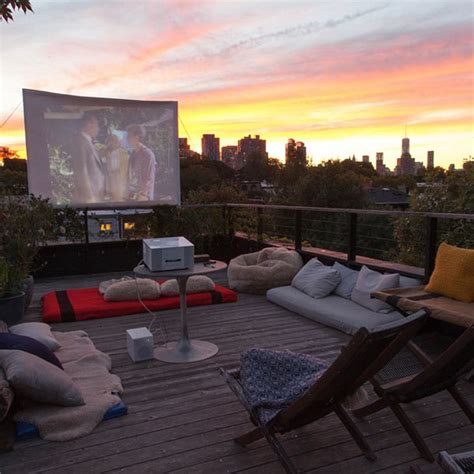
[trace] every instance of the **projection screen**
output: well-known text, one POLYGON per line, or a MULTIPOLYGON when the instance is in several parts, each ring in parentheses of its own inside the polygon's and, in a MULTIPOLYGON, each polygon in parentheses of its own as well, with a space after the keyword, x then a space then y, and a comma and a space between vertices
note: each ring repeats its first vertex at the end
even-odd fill
POLYGON ((180 195, 177 110, 177 101, 142 101, 74 96, 24 89, 23 96, 25 123, 29 193, 49 199, 54 206, 86 207, 93 209, 105 209, 117 207, 151 206, 159 204, 180 205, 180 195))

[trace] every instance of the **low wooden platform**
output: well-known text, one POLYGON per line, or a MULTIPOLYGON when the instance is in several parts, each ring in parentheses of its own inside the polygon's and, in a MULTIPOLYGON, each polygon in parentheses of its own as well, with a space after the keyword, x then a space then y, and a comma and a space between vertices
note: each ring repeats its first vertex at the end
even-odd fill
MULTIPOLYGON (((127 355, 125 329, 148 325, 151 316, 144 314, 81 322, 56 324, 55 330, 62 331, 82 329, 88 332, 97 347, 111 356, 114 372, 122 378, 124 389, 123 399, 129 407, 129 415, 104 422, 90 435, 74 441, 62 443, 47 442, 39 439, 17 443, 14 451, 0 455, 1 474, 30 472, 85 473, 120 471, 130 473, 154 472, 209 473, 243 472, 259 474, 283 472, 272 451, 263 440, 247 448, 240 448, 231 439, 251 427, 246 414, 218 374, 219 367, 232 368, 238 365, 240 351, 250 347, 262 347, 307 352, 333 360, 349 337, 341 332, 320 325, 274 305, 261 296, 241 295, 238 303, 193 308, 189 310, 190 336, 216 343, 220 352, 209 360, 192 364, 176 365, 153 361, 133 364, 127 355)), ((429 465, 419 457, 418 453, 397 421, 388 411, 383 411, 358 424, 379 458, 374 463, 365 459, 354 442, 334 415, 283 438, 287 450, 298 467, 304 472, 327 473, 408 472, 412 464, 429 470, 429 465)), ((474 449, 474 427, 444 392, 414 405, 407 410, 433 451, 446 450, 458 452, 474 449)), ((34 301, 27 315, 28 320, 39 320, 40 295, 51 290, 92 286, 117 275, 97 275, 45 280, 36 283, 34 301)), ((171 341, 180 334, 179 311, 173 310, 159 313, 158 323, 171 341)), ((462 383, 460 388, 474 404, 474 384, 462 383)), ((435 349, 444 342, 441 337, 428 335, 425 344, 435 349)), ((155 342, 161 338, 155 333, 155 342)))

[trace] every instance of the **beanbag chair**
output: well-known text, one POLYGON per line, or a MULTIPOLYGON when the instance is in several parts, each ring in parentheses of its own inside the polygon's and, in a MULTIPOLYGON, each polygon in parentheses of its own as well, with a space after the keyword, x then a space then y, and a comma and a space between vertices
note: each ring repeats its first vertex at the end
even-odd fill
POLYGON ((294 277, 303 265, 302 257, 295 251, 291 251, 285 248, 267 248, 257 252, 238 256, 229 263, 228 270, 228 280, 230 288, 244 293, 264 294, 269 289, 276 287, 289 285, 294 277))

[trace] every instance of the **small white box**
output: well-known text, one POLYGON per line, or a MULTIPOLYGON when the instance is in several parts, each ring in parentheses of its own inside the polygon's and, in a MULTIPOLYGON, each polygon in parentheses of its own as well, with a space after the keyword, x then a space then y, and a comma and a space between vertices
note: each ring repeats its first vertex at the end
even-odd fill
POLYGON ((183 237, 170 237, 166 238, 143 239, 143 260, 146 266, 152 271, 161 271, 183 269, 193 267, 194 263, 194 245, 183 237))
POLYGON ((127 348, 129 355, 134 362, 136 362, 153 359, 154 343, 152 333, 147 328, 143 327, 141 328, 131 329, 127 330, 127 348))

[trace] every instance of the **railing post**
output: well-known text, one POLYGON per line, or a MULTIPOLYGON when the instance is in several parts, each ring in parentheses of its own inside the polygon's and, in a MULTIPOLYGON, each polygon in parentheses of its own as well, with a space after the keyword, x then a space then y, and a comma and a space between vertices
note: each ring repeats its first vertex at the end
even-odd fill
POLYGON ((426 242, 425 265, 425 279, 428 281, 434 269, 436 255, 437 249, 437 222, 438 222, 436 217, 428 217, 426 223, 426 242))
POLYGON ((349 213, 349 232, 347 258, 348 262, 356 262, 357 242, 357 213, 349 213))
POLYGON ((223 227, 223 234, 224 236, 228 234, 228 230, 227 215, 227 206, 225 203, 222 207, 222 211, 223 227))
POLYGON ((295 231, 294 240, 295 250, 297 251, 301 251, 302 247, 302 212, 299 208, 295 212, 295 231))
POLYGON ((263 208, 259 207, 257 209, 257 241, 259 245, 260 246, 263 242, 263 208))
POLYGON ((234 236, 233 219, 233 215, 232 217, 233 211, 232 213, 233 209, 231 207, 227 207, 227 222, 228 236, 230 240, 232 240, 234 236))

